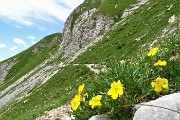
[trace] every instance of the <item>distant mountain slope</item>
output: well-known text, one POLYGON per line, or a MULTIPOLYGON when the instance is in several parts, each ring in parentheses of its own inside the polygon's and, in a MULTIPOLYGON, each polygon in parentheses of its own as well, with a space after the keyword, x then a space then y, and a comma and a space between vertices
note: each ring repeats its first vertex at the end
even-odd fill
POLYGON ((46 61, 51 58, 55 52, 56 51, 58 50, 60 42, 61 42, 61 34, 59 33, 55 33, 57 34, 50 35, 44 38, 39 42, 34 45, 28 49, 11 58, 8 59, 0 63, 0 67, 3 71, 0 73, 2 77, 1 78, 2 84, 1 82, 0 91, 1 89, 0 98, 2 99, 0 105, 4 105, 5 104, 10 100, 17 95, 23 91, 16 92, 9 97, 8 96, 9 94, 7 93, 12 93, 12 91, 26 80, 28 79, 31 74, 32 77, 32 73, 36 73, 42 69, 43 69, 43 65, 40 65, 44 62, 48 62, 46 61))
MULTIPOLYGON (((59 45, 61 41, 61 34, 59 33, 58 33, 51 35, 47 36, 44 38, 39 42, 34 45, 28 49, 11 58, 7 59, 7 60, 0 63, 0 66, 3 63, 14 60, 16 63, 17 64, 13 65, 9 72, 9 73, 5 78, 6 82, 16 76, 21 76, 28 72, 41 63, 45 60, 51 57, 51 53, 53 56, 53 52, 58 49, 56 48, 60 46, 59 45), (25 69, 27 70, 24 70, 25 69)), ((16 79, 20 77, 15 78, 16 79)), ((1 81, 3 81, 2 79, 1 81)))
POLYGON ((136 56, 146 51, 155 46, 159 46, 161 44, 165 44, 164 40, 169 39, 168 37, 170 36, 178 41, 180 36, 178 23, 175 24, 173 29, 169 26, 168 19, 174 14, 179 21, 180 10, 179 12, 179 6, 180 2, 177 0, 127 0, 86 0, 72 12, 65 22, 64 29, 62 34, 58 33, 46 37, 30 48, 15 56, 0 63, 0 120, 32 120, 43 114, 45 112, 64 104, 70 101, 75 93, 78 86, 83 82, 91 85, 96 79, 97 75, 86 66, 88 65, 95 64, 99 65, 106 64, 108 68, 110 60, 115 60, 119 61, 123 60, 136 58, 136 56))

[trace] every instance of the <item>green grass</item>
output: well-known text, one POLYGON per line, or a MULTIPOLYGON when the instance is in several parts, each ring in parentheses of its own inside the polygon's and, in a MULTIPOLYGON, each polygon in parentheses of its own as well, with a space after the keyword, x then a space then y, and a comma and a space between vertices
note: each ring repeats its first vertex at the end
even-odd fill
POLYGON ((152 5, 158 0, 153 0, 149 4, 144 6, 134 13, 134 15, 130 16, 130 20, 129 20, 122 26, 121 24, 116 27, 115 30, 111 30, 106 34, 102 40, 93 46, 89 48, 86 52, 79 56, 74 62, 75 63, 95 63, 106 62, 110 59, 120 60, 135 57, 139 49, 141 49, 141 46, 147 43, 149 43, 153 41, 162 31, 167 25, 168 27, 168 19, 173 15, 177 16, 179 12, 178 8, 179 2, 177 1, 172 2, 168 0, 160 1, 155 5, 154 6, 152 5), (165 6, 169 6, 173 3, 174 3, 172 8, 170 11, 166 11, 167 7, 165 6), (145 35, 140 41, 136 41, 135 39, 142 36, 145 35), (152 17, 158 15, 165 11, 164 15, 157 17, 152 17), (154 9, 147 10, 147 9, 152 6, 154 7, 152 8, 154 9), (156 20, 159 19, 159 21, 156 20))
MULTIPOLYGON (((61 70, 46 83, 41 86, 41 87, 28 92, 33 92, 29 96, 17 103, 13 104, 7 113, 1 115, 0 120, 14 120, 12 119, 21 120, 32 120, 43 114, 45 113, 43 112, 50 110, 66 103, 71 100, 72 96, 77 92, 77 86, 83 82, 87 83, 87 85, 91 79, 92 81, 94 77, 94 73, 89 70, 90 69, 83 65, 76 66, 70 65, 65 68, 61 70), (70 90, 66 90, 67 87, 70 90), (25 104, 24 101, 27 100, 25 104)), ((7 108, 5 107, 0 110, 1 113, 7 108)))
POLYGON ((124 63, 119 62, 114 60, 110 61, 110 67, 108 72, 101 75, 90 85, 84 85, 86 86, 82 94, 88 93, 88 98, 86 98, 86 101, 81 100, 81 103, 78 109, 72 113, 76 116, 76 120, 84 120, 89 118, 94 115, 99 114, 106 114, 112 118, 112 119, 116 119, 129 120, 133 119, 134 113, 134 107, 136 104, 144 102, 155 99, 161 96, 174 93, 180 91, 180 59, 170 60, 170 58, 180 52, 180 40, 178 34, 177 37, 170 36, 166 39, 160 44, 158 44, 159 49, 156 55, 148 57, 145 51, 143 55, 138 53, 138 56, 130 59, 126 59, 124 63), (107 93, 110 88, 113 81, 117 81, 120 80, 123 85, 124 94, 120 96, 114 101, 107 93), (164 87, 161 92, 157 92, 151 87, 151 82, 155 81, 157 77, 166 78, 168 81, 168 88, 164 89, 164 87), (89 102, 93 96, 102 95, 101 101, 102 105, 103 106, 97 107, 93 109, 89 106, 89 102), (165 66, 153 66, 159 60, 165 60, 168 64, 165 66), (165 49, 168 48, 168 50, 165 49))

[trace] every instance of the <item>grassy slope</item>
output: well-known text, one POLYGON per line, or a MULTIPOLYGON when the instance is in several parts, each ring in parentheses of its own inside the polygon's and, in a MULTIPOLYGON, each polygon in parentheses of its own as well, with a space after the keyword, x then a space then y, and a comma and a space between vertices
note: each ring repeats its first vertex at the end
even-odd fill
MULTIPOLYGON (((38 88, 33 91, 31 95, 26 98, 22 100, 18 103, 11 105, 11 107, 7 113, 1 115, 0 119, 3 120, 11 120, 15 118, 17 120, 32 120, 36 118, 39 114, 44 114, 44 112, 52 109, 65 103, 70 100, 75 93, 77 88, 79 84, 83 82, 88 83, 94 76, 94 75, 87 67, 83 65, 77 66, 70 65, 63 69, 54 76, 46 83, 41 86, 41 88, 38 88), (24 101, 27 100, 25 104, 24 101), (68 88, 68 90, 64 89, 68 88)), ((2 113, 9 107, 7 106, 8 107, 3 107, 0 111, 0 113, 2 113)))
POLYGON ((106 61, 106 62, 110 59, 114 59, 118 60, 135 57, 141 46, 154 40, 162 31, 167 25, 168 27, 168 19, 173 15, 178 16, 179 12, 178 8, 179 2, 175 0, 174 1, 166 0, 161 1, 157 0, 152 0, 149 5, 144 6, 134 13, 134 14, 128 22, 122 26, 120 25, 115 28, 115 30, 112 30, 106 34, 102 41, 99 42, 95 45, 91 47, 76 60, 75 59, 74 63, 98 63, 106 61), (170 11, 167 11, 168 6, 170 6, 173 2, 174 4, 170 11), (135 39, 142 36, 145 35, 140 41, 135 41, 135 39), (156 16, 160 14, 165 11, 164 15, 158 17, 156 16), (152 9, 148 10, 147 10, 151 5, 152 9), (106 37, 109 36, 108 38, 106 37))
MULTIPOLYGON (((128 58, 133 58, 136 54, 142 45, 151 41, 157 36, 159 35, 164 27, 168 25, 167 21, 170 16, 179 14, 178 7, 178 1, 174 0, 165 0, 161 1, 157 0, 152 0, 149 5, 143 6, 140 10, 136 11, 130 20, 123 26, 119 26, 114 30, 111 31, 105 35, 110 37, 108 38, 104 37, 102 41, 97 43, 96 45, 90 48, 92 52, 86 52, 80 56, 78 58, 74 63, 98 63, 104 61, 108 61, 109 58, 118 60, 128 58), (146 36, 142 40, 138 42, 134 41, 134 39, 141 36, 145 34, 146 32, 146 36), (167 7, 165 6, 169 6, 174 3, 173 7, 171 11, 166 11, 167 7), (157 15, 163 12, 165 10, 165 14, 162 16, 153 18, 153 16, 157 15), (149 6, 153 6, 153 9, 147 10, 149 6), (157 19, 161 19, 158 22, 157 19), (153 4, 157 2, 157 4, 153 4)), ((29 96, 18 103, 11 106, 10 110, 1 116, 0 120, 4 120, 5 119, 10 120, 15 118, 17 120, 32 120, 45 111, 55 108, 65 103, 70 100, 75 93, 78 85, 83 82, 89 83, 89 80, 94 80, 94 76, 92 72, 84 66, 74 66, 70 65, 58 73, 45 84, 41 88, 37 89, 29 96), (64 89, 71 86, 72 90, 66 92, 70 92, 69 96, 68 94, 64 95, 64 89), (78 81, 80 76, 83 80, 78 81), (27 103, 22 103, 27 99, 27 103)), ((109 4, 110 0, 106 0, 105 4, 103 5, 107 7, 101 7, 101 12, 107 12, 112 16, 114 16, 110 8, 112 8, 111 4, 109 4)), ((1 112, 7 109, 5 106, 0 112, 1 112)), ((125 4, 126 2, 119 0, 120 1, 125 4)), ((97 3, 98 7, 98 0, 93 4, 97 3)), ((133 0, 129 2, 133 2, 133 0)))
POLYGON ((54 51, 56 51, 60 43, 60 41, 57 41, 49 46, 48 46, 52 41, 55 37, 61 37, 61 35, 60 33, 56 33, 45 37, 40 41, 28 49, 11 58, 8 59, 8 60, 16 58, 18 61, 9 71, 8 75, 6 77, 4 82, 0 87, 0 91, 4 89, 9 85, 18 79, 22 76, 29 72, 29 71, 33 69, 44 61, 48 58, 50 57, 49 51, 52 55, 54 51), (35 54, 31 51, 33 50, 36 49, 34 48, 38 48, 38 52, 41 52, 37 54, 35 54))

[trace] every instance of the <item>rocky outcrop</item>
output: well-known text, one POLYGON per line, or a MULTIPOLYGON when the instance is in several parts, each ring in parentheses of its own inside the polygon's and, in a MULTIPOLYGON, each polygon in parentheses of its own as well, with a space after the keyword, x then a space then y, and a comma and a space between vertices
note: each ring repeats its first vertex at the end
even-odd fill
POLYGON ((101 35, 109 30, 111 26, 114 22, 113 19, 107 16, 101 14, 97 14, 97 11, 99 11, 95 8, 84 12, 76 19, 73 14, 77 14, 81 12, 82 11, 80 7, 77 7, 73 12, 68 18, 65 23, 63 33, 63 40, 61 44, 61 51, 64 55, 64 57, 68 57, 72 56, 76 52, 84 47, 88 45, 101 35))
POLYGON ((39 65, 34 69, 29 72, 25 75, 20 78, 11 84, 6 88, 2 91, 0 91, 0 108, 4 105, 11 101, 11 100, 15 100, 19 99, 20 100, 25 97, 31 94, 31 92, 29 93, 35 86, 39 86, 43 84, 59 71, 59 66, 52 65, 46 66, 46 60, 45 62, 39 65), (21 97, 15 99, 14 98, 21 93, 21 97))
POLYGON ((145 103, 137 105, 136 107, 140 108, 135 112, 134 119, 132 120, 180 120, 180 93, 175 93, 173 94, 164 96, 150 102, 145 103))
POLYGON ((4 80, 7 75, 9 70, 16 64, 16 60, 14 59, 15 60, 11 61, 12 60, 5 62, 0 65, 0 84, 2 84, 4 80))
POLYGON ((130 15, 141 6, 148 2, 148 0, 138 0, 138 3, 134 4, 131 5, 130 8, 125 9, 123 15, 122 14, 121 18, 125 18, 130 15))
POLYGON ((36 119, 37 120, 71 120, 72 118, 70 114, 72 111, 71 110, 71 106, 69 102, 67 105, 64 105, 56 109, 54 109, 45 113, 46 114, 36 119))

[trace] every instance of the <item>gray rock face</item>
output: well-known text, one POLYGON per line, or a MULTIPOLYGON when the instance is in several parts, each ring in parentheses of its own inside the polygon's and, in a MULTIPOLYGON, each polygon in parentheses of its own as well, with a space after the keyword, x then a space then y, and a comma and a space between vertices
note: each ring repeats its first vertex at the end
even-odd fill
POLYGON ((4 63, 0 65, 0 84, 2 84, 5 78, 8 73, 8 72, 16 63, 15 59, 14 61, 10 61, 4 62, 4 63))
POLYGON ((107 16, 106 16, 99 14, 95 14, 97 11, 97 9, 95 8, 88 11, 86 11, 80 15, 77 19, 74 18, 74 14, 79 14, 77 13, 81 12, 81 7, 77 7, 73 12, 68 18, 65 23, 63 33, 63 40, 61 44, 61 51, 64 55, 64 57, 69 57, 79 50, 88 45, 95 40, 95 38, 99 37, 101 35, 105 32, 108 31, 111 26, 114 22, 113 19, 112 19, 107 16))
POLYGON ((69 113, 73 112, 71 111, 71 107, 70 103, 67 104, 62 106, 57 108, 58 109, 54 109, 45 113, 46 114, 36 119, 37 120, 72 120, 72 115, 71 117, 69 113))
POLYGON ((88 120, 110 120, 112 119, 108 116, 104 114, 100 115, 93 116, 88 120))
POLYGON ((150 102, 144 103, 142 106, 140 103, 140 107, 135 113, 133 120, 180 120, 180 93, 175 93, 173 94, 164 96, 150 102))
POLYGON ((148 0, 138 0, 138 3, 131 5, 130 8, 125 9, 125 10, 122 16, 121 17, 121 18, 125 18, 130 15, 137 9, 141 6, 148 2, 148 0))

